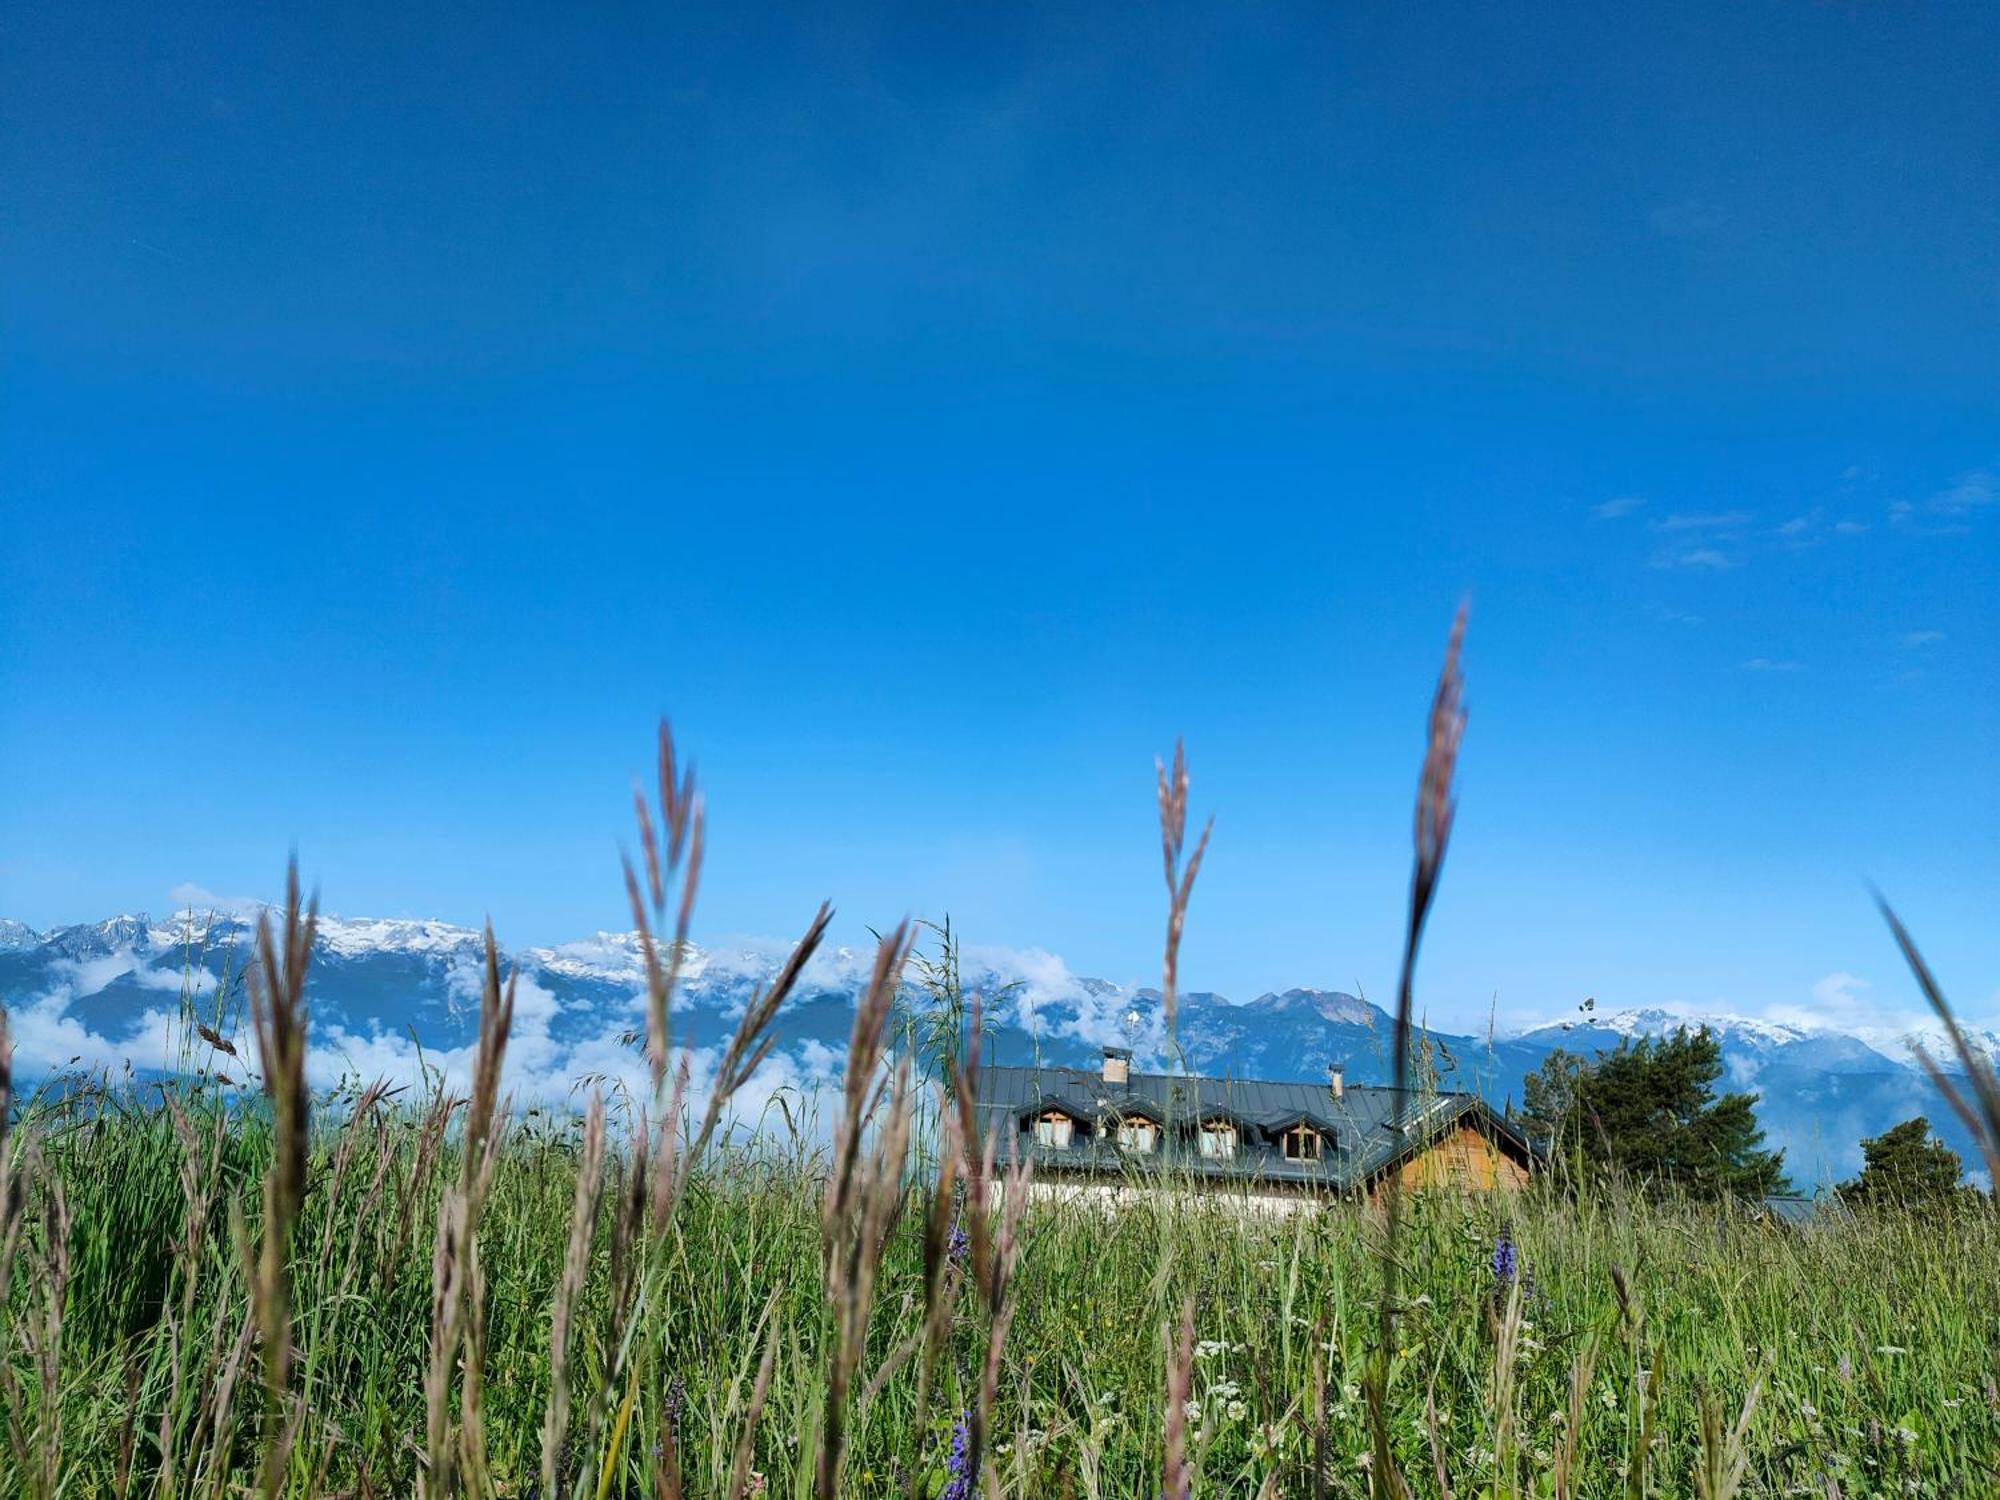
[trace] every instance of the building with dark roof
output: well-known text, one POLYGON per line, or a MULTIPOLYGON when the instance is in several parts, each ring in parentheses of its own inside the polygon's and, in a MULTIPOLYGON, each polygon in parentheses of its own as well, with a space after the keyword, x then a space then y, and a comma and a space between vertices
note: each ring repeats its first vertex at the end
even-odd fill
POLYGON ((1480 1190, 1524 1185, 1536 1159, 1524 1134, 1476 1095, 1346 1085, 1338 1067, 1320 1084, 1132 1072, 1128 1051, 1107 1047, 1101 1069, 987 1066, 978 1073, 978 1104, 983 1130, 995 1132, 1004 1160, 1010 1145, 1051 1191, 1132 1185, 1150 1172, 1181 1185, 1232 1189, 1274 1201, 1329 1195, 1372 1198, 1392 1176, 1410 1187, 1451 1186, 1480 1190))

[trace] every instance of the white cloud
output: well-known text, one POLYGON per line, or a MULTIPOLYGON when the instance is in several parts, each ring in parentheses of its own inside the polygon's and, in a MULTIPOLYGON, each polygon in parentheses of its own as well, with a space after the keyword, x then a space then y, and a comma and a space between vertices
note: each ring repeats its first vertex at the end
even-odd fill
MULTIPOLYGON (((55 964, 47 991, 8 1009, 17 1075, 27 1080, 73 1068, 158 1071, 180 1065, 190 1039, 178 1006, 147 1008, 114 1030, 99 1030, 76 1012, 75 1005, 119 979, 134 980, 148 990, 179 993, 183 981, 178 967, 151 966, 129 949, 99 958, 55 964)), ((564 1007, 530 967, 515 977, 515 1007, 502 1084, 517 1106, 559 1107, 575 1101, 592 1085, 627 1101, 648 1097, 651 1079, 644 1055, 624 1039, 633 1021, 628 1013, 607 1014, 586 1035, 557 1039, 550 1030, 564 1007)), ((317 1090, 355 1079, 418 1087, 432 1078, 461 1093, 470 1086, 477 1045, 472 1039, 457 1047, 421 1046, 408 1034, 318 1020, 311 1026, 306 1062, 307 1080, 317 1090)), ((808 1096, 839 1081, 842 1055, 809 1041, 791 1053, 775 1052, 740 1091, 727 1118, 740 1125, 754 1124, 784 1093, 794 1128, 817 1128, 808 1096)), ((476 1011, 483 986, 483 966, 469 956, 460 956, 446 970, 446 994, 456 1010, 476 1011)), ((195 1056, 209 1059, 239 1085, 256 1087, 255 1044, 239 1027, 233 1037, 237 1058, 210 1054, 195 1040, 195 1056)), ((690 1052, 689 1109, 705 1109, 721 1053, 714 1047, 690 1052)), ((197 973, 197 993, 213 992, 214 976, 197 973)))
POLYGON ((1594 507, 1593 514, 1600 519, 1618 519, 1644 506, 1645 502, 1643 498, 1628 495, 1615 497, 1605 501, 1594 507))
POLYGON ((1804 670, 1802 663, 1794 660, 1757 657, 1746 660, 1739 664, 1741 670, 1758 673, 1792 673, 1804 670))
POLYGON ((143 961, 129 948, 106 955, 82 960, 60 960, 51 966, 54 972, 66 978, 69 993, 77 999, 98 994, 112 982, 139 967, 143 961))
POLYGON ((1900 638, 1900 643, 1905 647, 1916 648, 1940 642, 1945 638, 1942 632, 1927 629, 1905 632, 1900 638))
POLYGON ((98 994, 115 981, 128 977, 140 988, 179 995, 185 987, 198 995, 212 991, 215 981, 212 975, 199 968, 188 970, 179 964, 154 965, 129 946, 107 954, 81 960, 59 959, 51 963, 51 973, 58 978, 64 992, 71 999, 86 998, 98 994))
POLYGON ((246 897, 227 897, 218 895, 195 883, 184 882, 173 887, 168 894, 174 910, 178 912, 192 911, 198 915, 217 915, 252 921, 270 907, 271 903, 246 897))
POLYGON ((1758 1078, 1762 1070, 1762 1063, 1754 1055, 1747 1053, 1737 1053, 1728 1057, 1725 1064, 1731 1090, 1739 1092, 1754 1092, 1758 1078))
POLYGON ((91 1030, 68 1011, 67 999, 53 994, 9 1013, 9 1033, 14 1046, 15 1067, 24 1077, 72 1066, 119 1069, 129 1060, 136 1066, 158 1067, 172 1055, 172 1038, 179 1019, 157 1010, 143 1012, 126 1038, 114 1041, 91 1030))
POLYGON ((1886 509, 1890 524, 1919 535, 1948 536, 1968 534, 1977 515, 2000 504, 2000 478, 1988 469, 1977 469, 1962 473, 1942 488, 1928 495, 1920 504, 1907 499, 1893 500, 1886 509))
POLYGON ((1044 950, 981 946, 967 948, 962 956, 969 971, 975 968, 999 982, 1019 981, 1009 993, 1012 1004, 1011 1019, 1022 1028, 1047 1038, 1073 1038, 1092 1046, 1131 1046, 1140 1058, 1165 1055, 1164 1019, 1157 1006, 1137 1006, 1131 990, 1095 981, 1087 983, 1073 974, 1063 959, 1044 950), (1059 1006, 1074 1010, 1052 1029, 1043 1011, 1059 1006), (1127 1019, 1136 1012, 1140 1018, 1135 1025, 1127 1019))
POLYGON ((1812 985, 1811 991, 1820 1015, 1829 1021, 1837 1017, 1850 1018, 1860 1015, 1868 1008, 1862 993, 1872 987, 1866 979, 1845 971, 1837 971, 1824 976, 1812 985))
POLYGON ((49 990, 25 1003, 8 1007, 8 1025, 15 1070, 23 1079, 71 1067, 120 1069, 128 1062, 136 1068, 161 1068, 175 1057, 182 1024, 177 1010, 147 1009, 135 1017, 123 1037, 108 1037, 89 1028, 70 1008, 80 995, 73 979, 59 976, 49 990))
MULTIPOLYGON (((1839 969, 1823 976, 1811 985, 1809 1001, 1780 1000, 1762 1007, 1757 1014, 1763 1019, 1809 1031, 1829 1029, 1852 1035, 1889 1057, 1908 1061, 1907 1040, 1914 1036, 1937 1036, 1937 1019, 1914 993, 1902 990, 1885 995, 1867 978, 1839 969)), ((1988 1002, 1986 1017, 1964 1012, 1957 1018, 1969 1028, 1991 1028, 2000 1018, 2000 992, 1988 1002)))
POLYGON ((1934 514, 1961 518, 1993 505, 2000 499, 2000 483, 1992 472, 1980 468, 1959 475, 1949 484, 1929 497, 1925 508, 1934 514))

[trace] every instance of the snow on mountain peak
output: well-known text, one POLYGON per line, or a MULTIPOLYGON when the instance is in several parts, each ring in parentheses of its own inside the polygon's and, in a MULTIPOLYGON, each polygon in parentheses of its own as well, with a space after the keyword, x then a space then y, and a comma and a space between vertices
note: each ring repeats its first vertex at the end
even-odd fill
POLYGON ((643 949, 637 932, 599 931, 586 938, 555 945, 530 948, 521 951, 519 958, 547 972, 574 979, 638 983, 644 980, 643 949))
MULTIPOLYGON (((1917 1064, 1917 1048, 1922 1049, 1932 1061, 1949 1073, 1962 1072, 1963 1066, 1949 1032, 1942 1024, 1933 1019, 1900 1026, 1876 1026, 1855 1028, 1852 1034, 1882 1054, 1917 1064)), ((1975 1056, 1982 1056, 1990 1063, 2000 1067, 2000 1029, 1960 1022, 1960 1033, 1975 1056)))
POLYGON ((317 933, 320 946, 328 953, 347 958, 383 951, 417 954, 445 954, 483 947, 483 934, 476 930, 430 919, 344 918, 324 913, 318 918, 317 933))
POLYGON ((1579 1012, 1572 1016, 1527 1027, 1518 1035, 1537 1039, 1578 1030, 1607 1032, 1632 1039, 1664 1036, 1682 1028, 1693 1031, 1704 1027, 1714 1034, 1751 1046, 1788 1046, 1828 1032, 1830 1028, 1811 1028, 1729 1013, 1692 1014, 1655 1007, 1641 1007, 1609 1012, 1579 1012))

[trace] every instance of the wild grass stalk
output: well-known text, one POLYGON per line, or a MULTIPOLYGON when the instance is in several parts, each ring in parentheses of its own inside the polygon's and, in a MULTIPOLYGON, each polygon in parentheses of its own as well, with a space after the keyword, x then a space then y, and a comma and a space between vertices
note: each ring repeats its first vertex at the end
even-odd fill
POLYGON ((459 1179, 441 1198, 433 1247, 431 1333, 426 1381, 426 1456, 421 1493, 433 1500, 464 1490, 476 1498, 490 1491, 482 1400, 486 1285, 478 1234, 505 1135, 507 1110, 499 1091, 515 1002, 516 976, 501 980, 497 945, 490 924, 485 931, 485 961, 477 1044, 461 1142, 459 1179), (458 1396, 454 1424, 454 1374, 458 1396))
POLYGON ((911 1114, 910 1065, 907 1058, 883 1071, 883 1051, 892 1004, 911 948, 911 934, 906 922, 881 939, 871 977, 859 1000, 849 1044, 842 1107, 833 1142, 833 1169, 826 1190, 822 1220, 826 1298, 832 1320, 816 1484, 820 1500, 834 1500, 840 1492, 850 1390, 863 1356, 883 1253, 903 1200, 903 1177, 911 1114))
POLYGON ((1157 797, 1165 881, 1169 897, 1168 919, 1163 956, 1162 1010, 1170 1039, 1177 1037, 1177 1012, 1179 953, 1192 888, 1213 828, 1213 817, 1206 824, 1183 865, 1190 783, 1183 742, 1177 740, 1171 770, 1163 761, 1157 765, 1157 797))
POLYGON ((572 1389, 569 1365, 575 1314, 585 1286, 602 1195, 604 1174, 605 1119, 602 1095, 594 1089, 587 1105, 581 1159, 577 1171, 570 1230, 551 1313, 549 1395, 542 1433, 541 1477, 543 1494, 553 1497, 558 1494, 558 1475, 568 1431, 572 1389))
MULTIPOLYGON (((1393 1075, 1398 1111, 1407 1111, 1415 971, 1425 925, 1440 880, 1455 815, 1454 775, 1465 723, 1459 658, 1467 611, 1462 604, 1453 624, 1429 717, 1414 823, 1414 859, 1395 1016, 1393 1075)), ((1378 1342, 1366 1385, 1372 1429, 1371 1481, 1376 1500, 1401 1500, 1409 1488, 1397 1468, 1388 1428, 1389 1383, 1398 1311, 1403 1192, 1400 1174, 1390 1174, 1381 1192, 1385 1224, 1382 1258, 1382 1286, 1378 1304, 1378 1342)))
POLYGON ((261 1339, 266 1396, 262 1492, 268 1500, 279 1492, 298 1419, 289 1399, 293 1349, 291 1257, 293 1229, 305 1192, 310 1103, 304 1072, 307 1018, 305 988, 317 919, 317 903, 301 904, 296 858, 289 866, 282 928, 275 934, 267 914, 259 920, 256 963, 250 981, 251 1006, 265 1095, 271 1115, 273 1154, 263 1182, 263 1219, 259 1253, 251 1283, 253 1311, 261 1339))
POLYGON ((1944 1027, 1964 1075, 1963 1086, 1947 1075, 1921 1044, 1915 1050, 1923 1067, 1980 1148, 1991 1188, 2000 1193, 2000 1080, 1992 1060, 1973 1047, 1921 953, 1896 913, 1878 893, 1878 906, 1929 1005, 1944 1027))

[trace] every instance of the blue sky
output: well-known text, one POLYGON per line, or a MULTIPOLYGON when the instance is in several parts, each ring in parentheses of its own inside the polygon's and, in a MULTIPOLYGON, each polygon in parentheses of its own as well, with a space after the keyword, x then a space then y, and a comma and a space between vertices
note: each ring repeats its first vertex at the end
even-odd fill
POLYGON ((621 924, 616 852, 656 714, 670 711, 709 788, 712 842, 703 931, 786 933, 829 896, 850 939, 908 912, 951 913, 974 941, 1057 951, 1079 972, 1140 979, 1156 967, 1162 908, 1151 763, 1183 733, 1216 842, 1193 901, 1184 977, 1236 996, 1297 983, 1388 991, 1396 951, 1422 718, 1453 605, 1472 598, 1463 811, 1423 977, 1434 1017, 1551 1016, 1580 1001, 1772 1009, 1836 991, 1894 1009, 1910 995, 1862 882, 1888 888, 1971 1013, 2000 1011, 2000 710, 2000 478, 2000 15, 1988 6, 935 7, 353 6, 317 19, 244 4, 24 9, 0 58, 0 509, 0 911, 40 926, 166 904, 183 882, 232 895, 270 892, 293 842, 337 911, 493 920, 523 944, 621 924))

